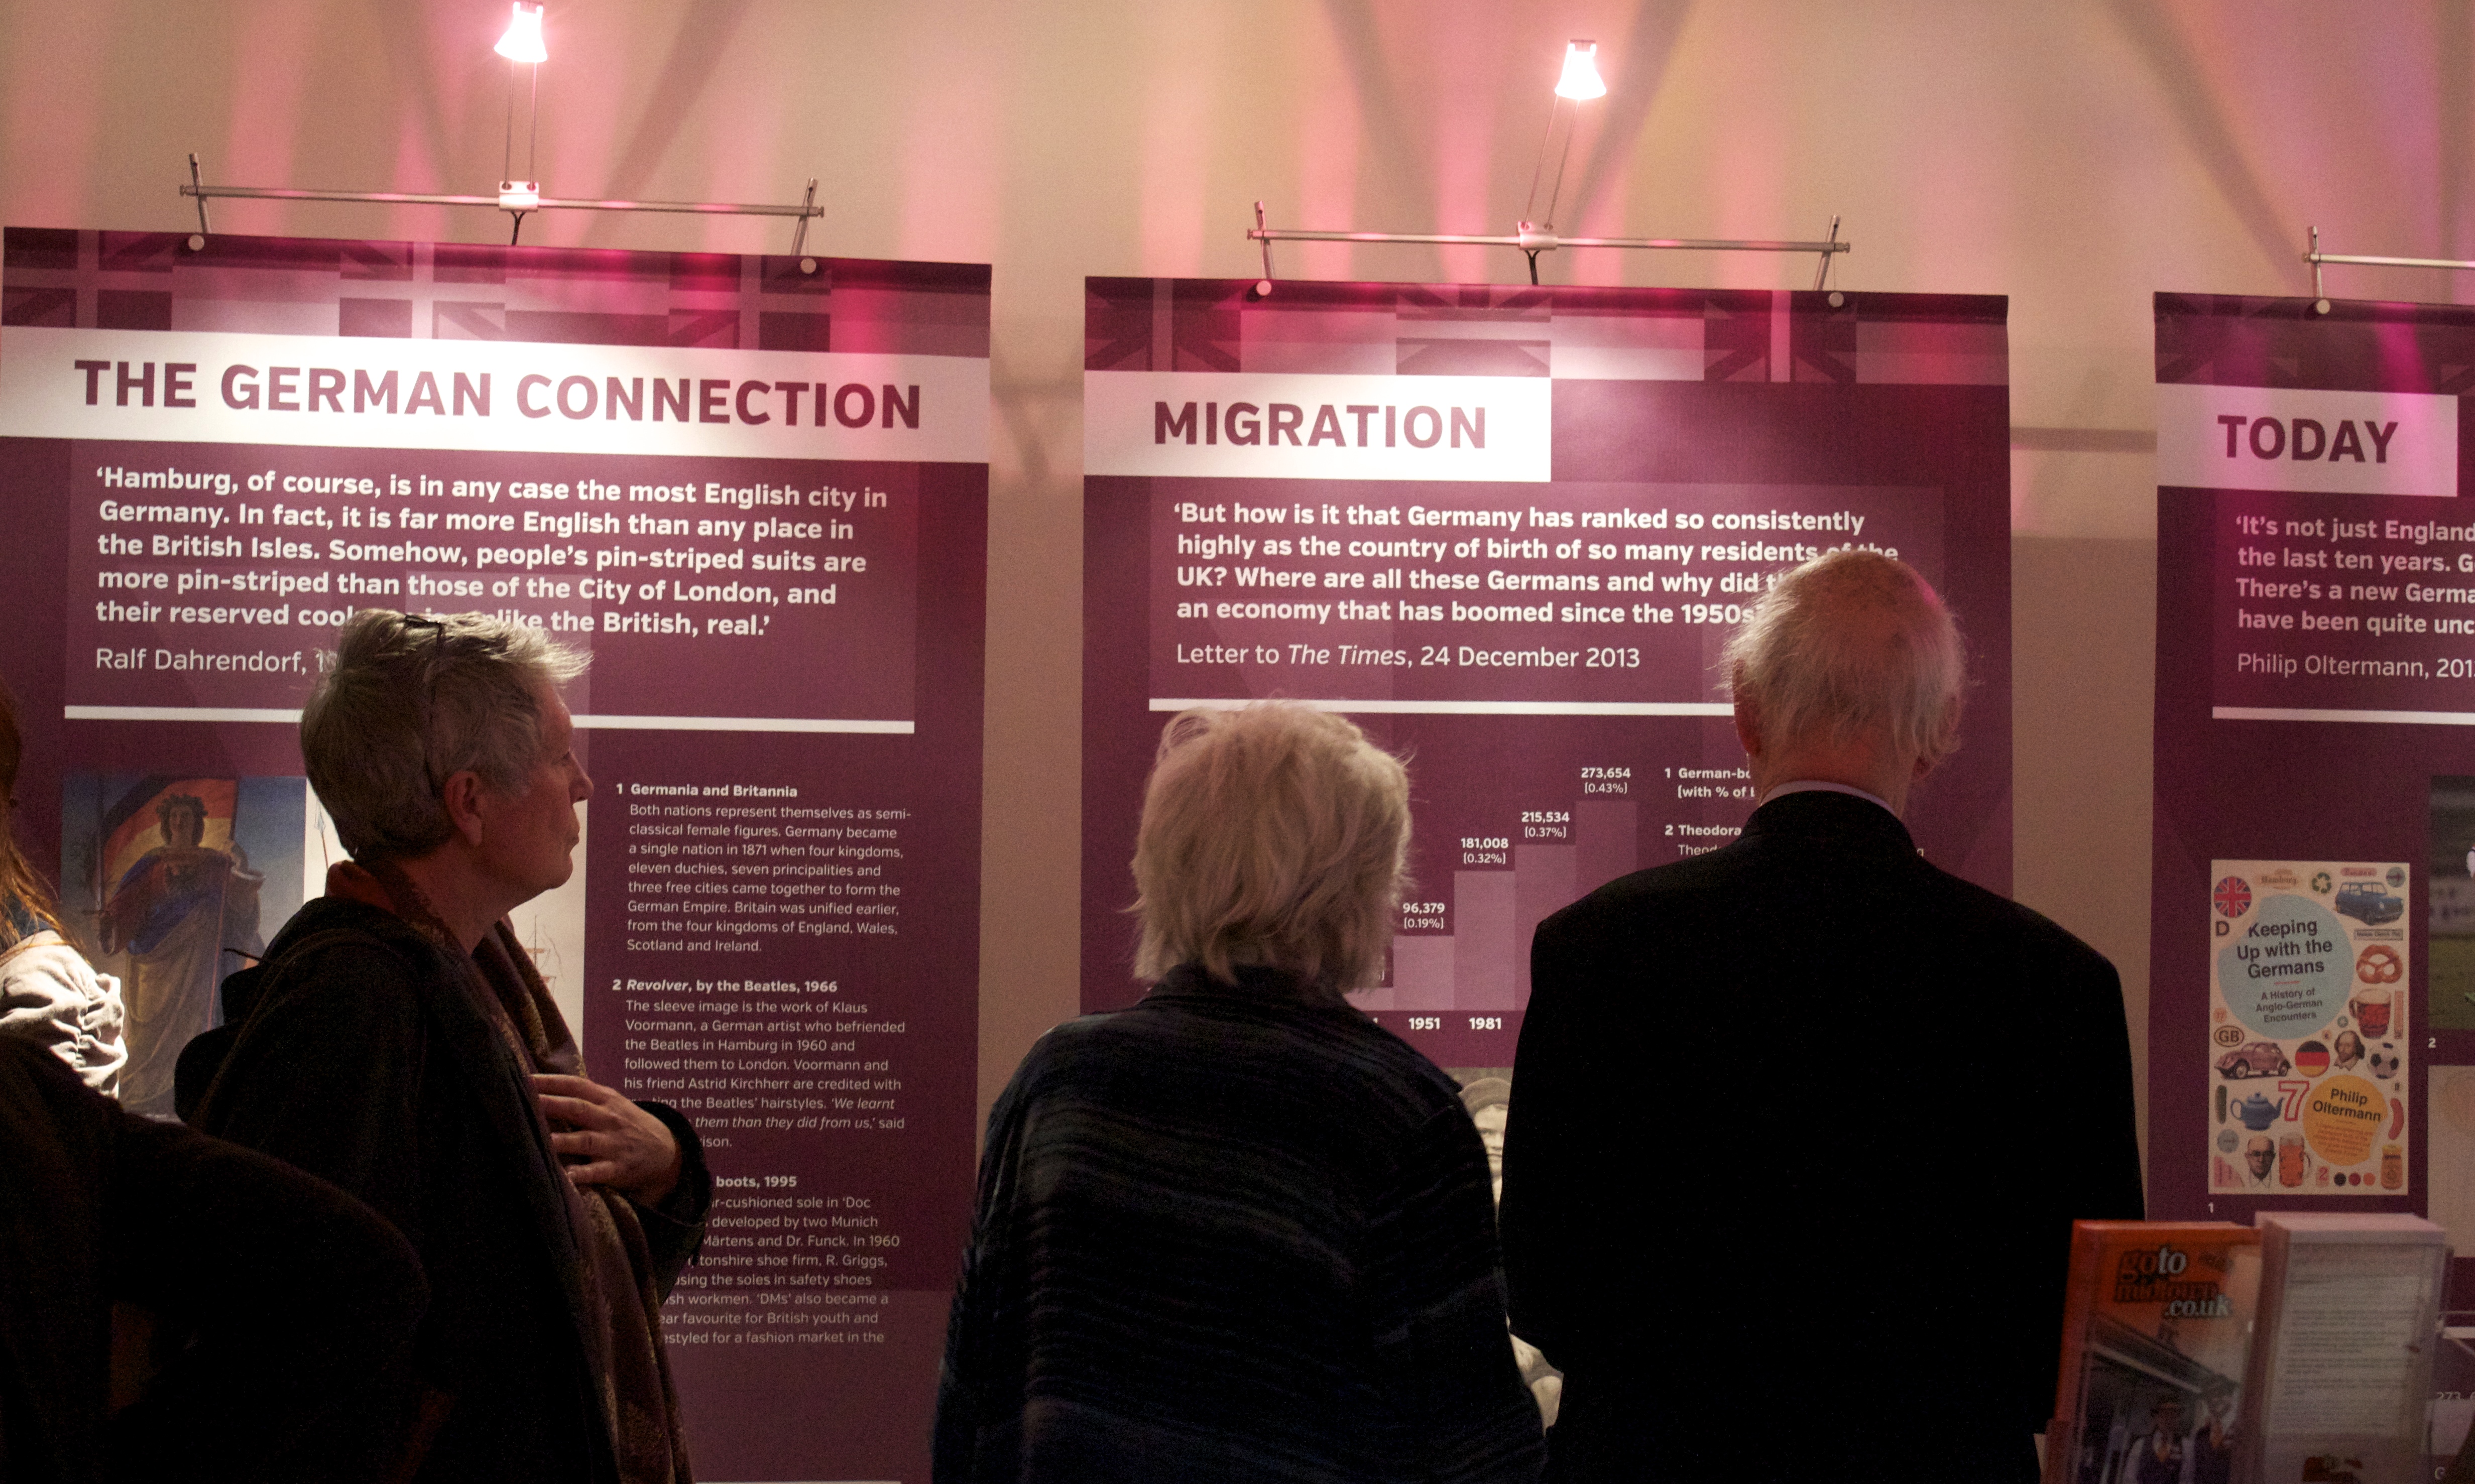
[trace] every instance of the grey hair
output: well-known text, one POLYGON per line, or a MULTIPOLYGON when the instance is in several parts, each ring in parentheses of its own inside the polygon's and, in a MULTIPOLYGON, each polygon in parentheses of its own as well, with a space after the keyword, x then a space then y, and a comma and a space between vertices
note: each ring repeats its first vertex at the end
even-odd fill
POLYGON ((1344 989, 1360 986, 1380 974, 1390 938, 1409 831, 1407 769, 1341 717, 1275 701, 1233 711, 1188 711, 1167 723, 1148 784, 1134 862, 1140 933, 1136 973, 1154 980, 1181 962, 1195 961, 1226 983, 1239 964, 1278 967, 1344 989))
POLYGON ((429 618, 375 609, 358 612, 343 625, 333 667, 320 676, 304 708, 300 741, 308 779, 334 822, 341 844, 357 860, 418 858, 447 841, 453 832, 440 791, 453 774, 470 768, 495 793, 519 793, 539 758, 541 716, 535 690, 578 676, 590 661, 531 628, 479 614, 429 618))
POLYGON ((1907 565, 1877 551, 1850 547, 1829 551, 1782 574, 1759 596, 1722 652, 1731 694, 1750 703, 1766 738, 1781 744, 1826 739, 1843 742, 1870 734, 1931 766, 1957 748, 1967 659, 1964 642, 1950 614, 1928 584, 1907 565))

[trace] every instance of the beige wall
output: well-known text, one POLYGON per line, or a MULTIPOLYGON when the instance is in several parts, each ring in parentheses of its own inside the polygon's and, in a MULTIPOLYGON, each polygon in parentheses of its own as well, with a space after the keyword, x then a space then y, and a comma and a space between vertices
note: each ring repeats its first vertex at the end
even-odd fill
MULTIPOLYGON (((1278 224, 1497 232, 1521 209, 1561 40, 1596 36, 1613 90, 1584 120, 1559 216, 1568 229, 1611 234, 1814 236, 1838 213, 1855 249, 1837 276, 1842 287, 2012 296, 2019 893, 2106 951, 2124 970, 2136 1046, 2144 1045, 2154 556, 2149 293, 2295 293, 2310 282, 2296 254, 2316 222, 2332 251, 2463 255, 2473 248, 2475 26, 2465 3, 1829 1, 1506 4, 1506 0, 915 0, 907 5, 551 0, 539 174, 553 194, 788 202, 813 174, 830 213, 810 242, 826 254, 992 261, 996 265, 981 1089, 992 1097, 1031 1037, 1076 1008, 1080 280, 1085 274, 1247 275, 1259 262, 1240 233, 1259 196, 1278 224)), ((7 0, 0 4, 0 222, 170 230, 194 221, 173 188, 192 149, 220 182, 485 191, 501 170, 504 67, 486 50, 506 12, 494 0, 7 0)), ((432 209, 218 204, 216 227, 232 231, 494 239, 503 219, 432 209)), ((575 214, 527 223, 527 241, 782 252, 786 225, 575 214)), ((1812 265, 1747 256, 1563 254, 1550 280, 1800 287, 1812 265)), ((1286 249, 1283 271, 1312 276, 1513 279, 1518 257, 1478 250, 1286 249)), ((2340 297, 2449 298, 2459 285, 2435 276, 2336 270, 2340 297)))

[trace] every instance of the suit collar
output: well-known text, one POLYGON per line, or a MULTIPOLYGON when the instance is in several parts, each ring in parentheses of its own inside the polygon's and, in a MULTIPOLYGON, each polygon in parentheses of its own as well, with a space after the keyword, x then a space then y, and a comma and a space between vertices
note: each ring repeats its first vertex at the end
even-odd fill
POLYGON ((1754 812, 1745 827, 1742 839, 1790 839, 1832 842, 1840 845, 1909 855, 1917 851, 1912 838, 1899 817, 1884 807, 1852 794, 1826 791, 1806 791, 1777 796, 1754 812))
POLYGON ((1765 802, 1796 792, 1814 791, 1839 792, 1862 799, 1896 814, 1898 810, 1884 797, 1844 783, 1818 779, 1796 779, 1773 785, 1762 796, 1760 802, 1765 802))

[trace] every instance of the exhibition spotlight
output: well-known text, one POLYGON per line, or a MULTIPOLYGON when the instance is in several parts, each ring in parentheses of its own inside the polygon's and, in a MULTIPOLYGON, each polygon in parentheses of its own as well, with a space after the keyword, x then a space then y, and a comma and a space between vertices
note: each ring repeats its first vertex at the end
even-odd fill
POLYGON ((1597 69, 1595 41, 1574 40, 1568 43, 1561 75, 1555 90, 1556 96, 1578 102, 1603 97, 1607 89, 1597 69))
POLYGON ((205 252, 209 226, 206 202, 223 198, 491 207, 506 212, 511 218, 510 246, 518 244, 525 216, 545 209, 675 212, 701 215, 788 216, 797 219, 790 249, 804 275, 819 272, 819 260, 804 254, 808 222, 824 214, 816 204, 816 181, 810 180, 804 199, 796 206, 545 198, 538 174, 539 95, 541 66, 549 58, 544 32, 546 6, 538 0, 512 0, 509 20, 491 50, 507 61, 506 123, 502 173, 496 195, 315 190, 282 187, 211 186, 204 182, 196 154, 189 155, 190 182, 179 190, 198 203, 198 231, 188 238, 189 252, 205 252), (529 69, 528 149, 526 176, 519 179, 513 169, 514 110, 520 69, 529 69))
MULTIPOLYGON (((1523 213, 1512 235, 1433 232, 1409 233, 1275 228, 1267 224, 1262 200, 1255 203, 1255 227, 1245 234, 1262 247, 1262 274, 1252 293, 1257 301, 1270 297, 1275 289, 1271 244, 1278 241, 1409 244, 1516 248, 1527 255, 1532 284, 1538 284, 1538 255, 1567 247, 1811 254, 1820 255, 1815 290, 1825 289, 1832 257, 1852 249, 1838 237, 1839 219, 1835 215, 1826 240, 1564 237, 1556 231, 1554 219, 1582 105, 1609 93, 1598 68, 1595 41, 1576 38, 1567 44, 1560 74, 1551 93, 1548 118, 1523 213), (1535 213, 1537 186, 1545 181, 1544 164, 1560 122, 1565 130, 1556 174, 1544 216, 1535 213)), ((2316 236, 2311 261, 2400 262, 2396 259, 2339 258, 2316 254, 2316 236)), ((1845 296, 1835 290, 1827 296, 1831 308, 1841 307, 1845 296)), ((2475 269, 2475 261, 2463 264, 2429 264, 2475 269)))
POLYGON ((538 137, 539 66, 548 57, 542 30, 543 5, 513 0, 509 24, 493 50, 508 60, 507 116, 499 206, 512 216, 510 245, 519 240, 524 214, 540 207, 541 196, 536 165, 538 137), (512 176, 513 108, 516 88, 515 74, 519 65, 531 66, 528 135, 527 178, 520 180, 512 176))
MULTIPOLYGON (((548 59, 542 32, 542 5, 514 0, 510 22, 493 49, 512 62, 539 64, 548 59)), ((1568 61, 1567 79, 1572 77, 1571 64, 1568 61)), ((1591 72, 1591 82, 1595 84, 1595 73, 1591 72)), ((1595 96, 1581 94, 1571 96, 1595 96)))
POLYGON ((1537 254, 1559 246, 1553 220, 1581 103, 1605 96, 1607 89, 1597 69, 1595 41, 1577 38, 1568 42, 1561 74, 1555 87, 1548 119, 1522 219, 1517 224, 1518 244, 1529 258, 1532 283, 1536 282, 1537 254), (1565 118, 1564 141, 1545 217, 1533 217, 1536 188, 1542 178, 1545 158, 1556 133, 1559 115, 1565 118))

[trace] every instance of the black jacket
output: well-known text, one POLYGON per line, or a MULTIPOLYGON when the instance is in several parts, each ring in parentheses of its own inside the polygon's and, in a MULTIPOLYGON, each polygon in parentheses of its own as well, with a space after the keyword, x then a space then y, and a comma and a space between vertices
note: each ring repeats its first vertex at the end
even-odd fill
POLYGON ((2036 1477, 2031 1440, 2052 1408, 2071 1221, 2142 1215, 2130 1062, 2119 979, 2106 960, 2043 916, 1929 865, 1892 814, 1847 794, 1801 791, 1766 804, 1726 849, 1616 881, 1542 923, 1532 946, 1533 989, 1517 1051, 1501 1216, 1513 1327, 1567 1374, 1553 1472, 1571 1478, 1886 1479, 1987 1484, 2036 1477))
MULTIPOLYGON (((593 1326, 559 1168, 541 1135, 527 1072, 496 1028, 450 980, 459 967, 394 914, 350 900, 325 896, 307 903, 279 934, 254 982, 228 986, 227 1008, 244 1015, 193 1121, 206 1131, 276 1156, 351 1190, 395 1223, 420 1253, 432 1292, 401 1408, 410 1428, 432 1428, 420 1479, 603 1482, 616 1478, 603 1405, 579 1339, 593 1326)), ((695 1249, 711 1186, 693 1130, 671 1108, 642 1105, 671 1127, 683 1152, 683 1173, 670 1211, 639 1208, 660 1288, 665 1294, 695 1249)), ((330 1477, 360 1479, 364 1463, 336 1459, 330 1477)))
POLYGON ((103 1479, 257 1481, 280 1470, 323 1424, 329 1442, 367 1421, 372 1379, 405 1353, 426 1298, 418 1264, 405 1242, 363 1204, 280 1162, 171 1124, 138 1117, 90 1090, 46 1048, 0 1036, 0 1478, 15 1484, 85 1484, 103 1479), (114 1303, 132 1306, 149 1321, 165 1363, 136 1403, 110 1420, 114 1303))

